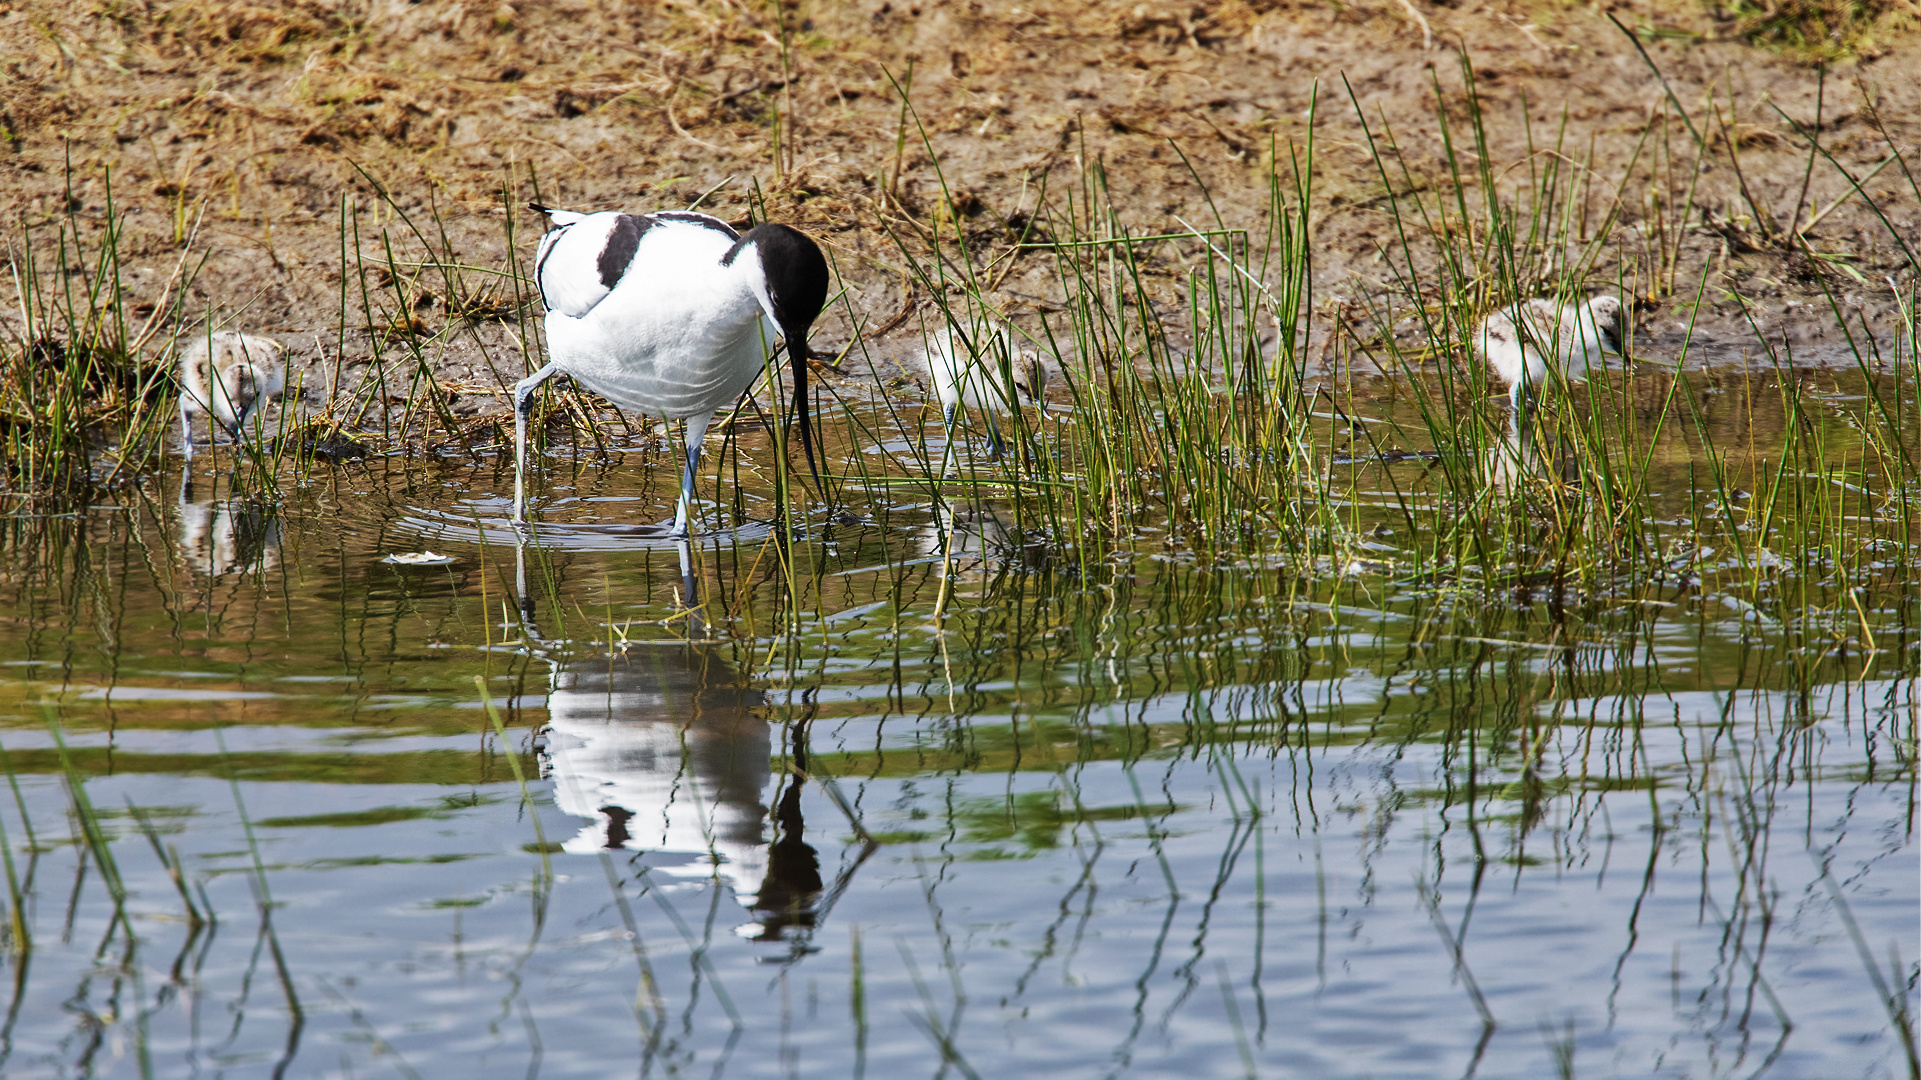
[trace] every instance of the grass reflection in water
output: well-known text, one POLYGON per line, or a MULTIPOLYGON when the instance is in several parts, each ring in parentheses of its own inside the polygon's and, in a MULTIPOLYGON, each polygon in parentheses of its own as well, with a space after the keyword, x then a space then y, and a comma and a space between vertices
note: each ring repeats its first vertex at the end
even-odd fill
MULTIPOLYGON (((497 485, 498 474, 392 466, 307 489, 246 531, 274 551, 208 561, 192 543, 197 517, 166 499, 10 526, 6 836, 13 977, 0 1047, 7 1075, 185 1073, 201 1067, 324 1076, 378 1070, 604 1075, 608 1065, 666 1071, 974 1074, 1267 1073, 1544 1075, 1902 1074, 1915 955, 1914 701, 1908 608, 1883 595, 1864 607, 1875 651, 1839 643, 1847 620, 1753 614, 1681 580, 1585 594, 1487 594, 1429 581, 1136 557, 1087 565, 979 534, 937 561, 945 520, 923 501, 869 504, 864 525, 824 527, 781 550, 770 531, 710 536, 693 555, 707 618, 687 620, 675 554, 433 541, 452 566, 398 569, 375 561, 458 511, 420 492, 497 485), (503 743, 471 686, 478 675, 502 711, 503 743), (51 703, 64 754, 39 712, 51 703)), ((617 493, 631 468, 582 473, 588 493, 617 493)), ((989 504, 956 519, 1004 522, 1014 509, 989 504)))

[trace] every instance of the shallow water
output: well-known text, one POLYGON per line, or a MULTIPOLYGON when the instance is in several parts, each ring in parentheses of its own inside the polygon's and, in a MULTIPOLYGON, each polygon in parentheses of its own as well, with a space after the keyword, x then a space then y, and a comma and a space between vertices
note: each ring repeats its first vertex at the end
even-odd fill
POLYGON ((1878 650, 1867 655, 1680 581, 1625 599, 1507 601, 1398 576, 1194 565, 1157 547, 1097 562, 1028 541, 1008 504, 966 502, 948 519, 923 495, 871 500, 787 546, 764 524, 709 535, 688 554, 707 619, 686 617, 682 552, 646 528, 664 516, 666 454, 554 471, 539 544, 517 548, 502 520, 512 477, 494 467, 385 461, 322 468, 274 510, 231 501, 204 471, 187 501, 170 482, 80 516, 6 522, 3 743, 18 795, 0 802, 30 949, 11 953, 0 1068, 6 1075, 1105 1076, 1900 1076, 1911 1069, 1896 1008, 1915 1004, 1921 876, 1915 841, 1915 598, 1875 611, 1878 650), (429 548, 455 559, 447 566, 393 567, 381 556, 429 548))

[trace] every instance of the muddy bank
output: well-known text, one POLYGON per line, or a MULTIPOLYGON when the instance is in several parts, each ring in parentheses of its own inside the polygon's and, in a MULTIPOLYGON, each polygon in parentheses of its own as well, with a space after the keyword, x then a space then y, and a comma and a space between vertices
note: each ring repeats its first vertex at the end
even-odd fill
MULTIPOLYGON (((928 298, 905 271, 943 230, 994 271, 993 304, 1027 318, 1059 303, 1051 257, 1013 244, 1080 199, 1097 164, 1124 225, 1146 235, 1217 221, 1263 235, 1271 171, 1314 148, 1311 222, 1317 328, 1362 327, 1346 344, 1330 334, 1309 352, 1323 365, 1369 364, 1370 316, 1420 291, 1443 254, 1430 238, 1400 247, 1410 199, 1452 191, 1452 167, 1476 168, 1474 110, 1496 188, 1519 197, 1549 158, 1562 163, 1583 228, 1608 231, 1587 276, 1597 289, 1619 282, 1640 299, 1644 349, 1675 351, 1700 293, 1697 332, 1729 345, 1763 334, 1808 348, 1842 343, 1829 298, 1874 335, 1892 335, 1898 316, 1890 282, 1907 283, 1921 238, 1912 149, 1921 139, 1921 46, 1901 9, 1885 15, 1824 73, 1797 55, 1755 46, 1738 22, 1675 4, 1626 4, 1610 10, 1645 43, 1646 58, 1600 8, 1385 2, 1336 7, 1285 4, 867 3, 768 6, 365 2, 159 3, 88 14, 52 1, 0 4, 7 84, 4 212, 18 248, 70 216, 98 238, 111 208, 122 214, 126 307, 137 324, 179 301, 187 330, 206 317, 282 337, 314 394, 347 393, 380 361, 398 398, 424 367, 449 394, 449 417, 498 411, 500 386, 523 373, 525 294, 498 271, 526 263, 540 225, 521 203, 651 210, 692 204, 738 221, 760 213, 810 229, 830 252, 848 296, 822 324, 819 345, 838 348, 861 326, 879 357, 913 346, 928 298)), ((1166 313, 1179 313, 1180 253, 1170 245, 1145 291, 1166 313)), ((170 335, 156 333, 146 351, 160 363, 170 335)))

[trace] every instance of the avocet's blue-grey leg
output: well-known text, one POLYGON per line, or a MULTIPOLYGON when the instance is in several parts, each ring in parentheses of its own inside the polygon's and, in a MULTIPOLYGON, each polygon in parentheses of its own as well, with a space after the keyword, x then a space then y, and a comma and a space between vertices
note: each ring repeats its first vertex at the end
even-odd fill
POLYGON ((990 410, 984 413, 988 444, 988 460, 997 460, 1002 457, 1005 447, 994 413, 990 410))
POLYGON ((670 535, 677 538, 683 538, 689 535, 696 474, 706 431, 714 417, 712 413, 702 416, 690 417, 686 420, 685 443, 685 452, 680 495, 677 505, 675 522, 670 535))
POLYGON ((694 572, 691 556, 691 546, 688 540, 682 537, 677 545, 683 579, 683 603, 689 613, 687 628, 688 636, 701 636, 705 634, 704 622, 700 617, 699 584, 694 572))
POLYGON ((536 624, 536 606, 528 586, 526 558, 526 543, 523 535, 517 533, 515 544, 516 588, 522 631, 530 642, 539 642, 543 640, 536 624))
POLYGON ((528 425, 532 408, 532 395, 539 385, 560 372, 558 364, 551 363, 515 385, 514 390, 515 422, 515 488, 512 521, 519 523, 525 522, 525 466, 528 425))
POLYGON ((945 476, 952 466, 955 455, 954 445, 955 433, 955 424, 958 408, 954 402, 944 405, 943 416, 943 427, 944 437, 940 474, 945 476))
POLYGON ((186 461, 190 464, 194 452, 192 428, 184 390, 180 403, 180 413, 183 436, 183 454, 186 461))
POLYGON ((700 445, 694 444, 685 447, 680 489, 676 505, 676 514, 670 536, 683 539, 688 535, 691 515, 691 507, 694 496, 695 477, 700 455, 700 445))

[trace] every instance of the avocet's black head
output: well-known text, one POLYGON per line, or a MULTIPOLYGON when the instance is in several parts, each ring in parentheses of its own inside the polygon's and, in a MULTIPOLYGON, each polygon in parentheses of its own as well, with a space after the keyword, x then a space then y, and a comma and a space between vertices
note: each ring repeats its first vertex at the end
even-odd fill
POLYGON ((792 329, 805 333, 819 315, 825 304, 830 282, 829 268, 817 245, 803 233, 782 224, 762 223, 742 237, 740 246, 755 246, 758 251, 776 321, 785 333, 792 329))
POLYGON ((816 244, 806 235, 786 225, 765 222, 746 232, 722 260, 731 265, 741 251, 751 249, 758 253, 768 306, 786 341, 794 387, 794 397, 804 453, 818 486, 821 482, 813 451, 806 382, 809 330, 824 307, 830 283, 829 266, 816 244))

